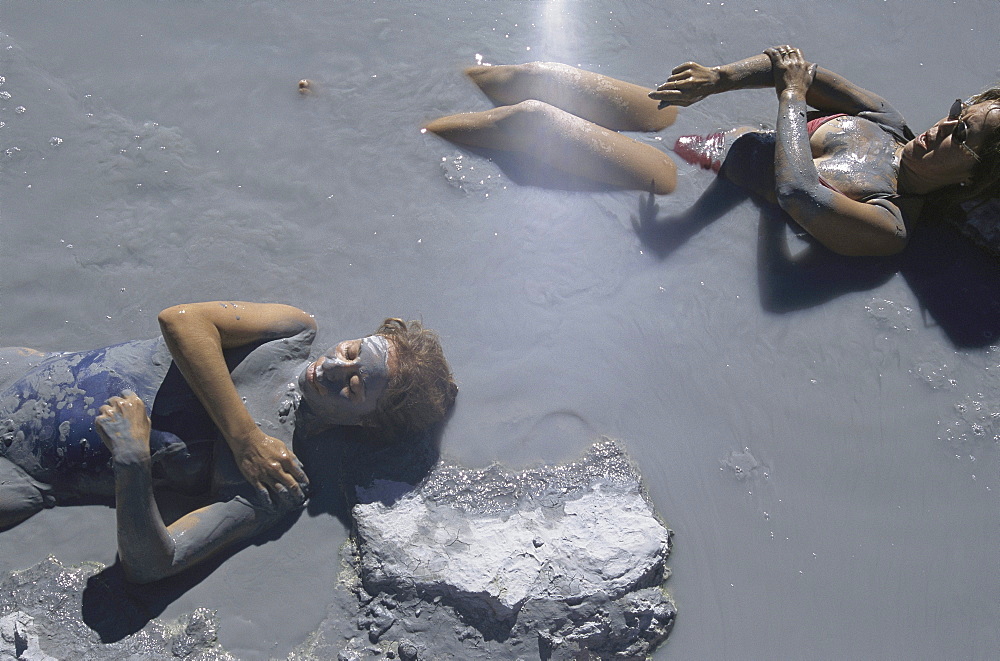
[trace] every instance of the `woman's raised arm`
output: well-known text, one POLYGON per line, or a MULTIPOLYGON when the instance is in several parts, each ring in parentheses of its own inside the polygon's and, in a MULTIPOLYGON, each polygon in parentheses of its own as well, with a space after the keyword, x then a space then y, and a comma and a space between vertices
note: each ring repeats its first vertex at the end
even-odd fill
MULTIPOLYGON (((689 106, 711 95, 739 89, 770 88, 774 86, 774 72, 771 59, 766 52, 730 64, 707 67, 694 62, 687 62, 674 68, 668 80, 649 93, 650 98, 660 101, 660 106, 689 106)), ((815 71, 815 77, 807 92, 806 101, 812 107, 826 112, 858 115, 865 112, 898 115, 897 111, 882 97, 855 84, 840 75, 818 66, 815 71)))
POLYGON ((288 305, 217 301, 179 305, 163 310, 158 317, 162 333, 174 360, 184 377, 219 429, 234 455, 238 467, 248 482, 267 499, 269 490, 280 497, 289 492, 299 503, 305 498, 301 487, 309 482, 297 459, 284 442, 267 435, 258 427, 240 398, 225 362, 222 350, 295 335, 304 331, 316 332, 315 320, 302 310, 288 305))

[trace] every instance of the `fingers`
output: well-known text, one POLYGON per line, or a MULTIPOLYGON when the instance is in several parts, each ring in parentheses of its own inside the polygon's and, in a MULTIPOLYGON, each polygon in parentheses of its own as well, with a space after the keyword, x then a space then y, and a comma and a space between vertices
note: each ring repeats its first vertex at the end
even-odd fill
POLYGON ((309 480, 300 462, 293 454, 289 453, 291 460, 279 476, 281 481, 275 484, 275 490, 280 493, 283 490, 291 496, 294 504, 301 505, 305 500, 309 485, 309 480))
POLYGON ((262 501, 272 505, 280 505, 284 508, 297 507, 302 505, 306 499, 309 487, 309 481, 300 463, 296 458, 285 467, 277 462, 271 462, 269 466, 269 475, 262 476, 252 482, 262 501))
POLYGON ((649 92, 648 97, 659 102, 658 110, 672 105, 681 106, 688 106, 703 98, 705 95, 696 95, 689 91, 686 92, 680 89, 666 89, 649 92))
POLYGON ((672 89, 668 90, 661 90, 653 91, 648 93, 649 98, 656 100, 667 100, 681 97, 683 93, 679 90, 672 89))
POLYGON ((308 478, 301 463, 296 457, 293 457, 294 460, 288 471, 298 484, 308 485, 309 481, 308 478))
POLYGON ((293 489, 289 489, 284 486, 279 484, 275 490, 276 498, 284 509, 293 509, 302 505, 305 501, 305 496, 297 486, 293 489))
POLYGON ((137 401, 141 402, 135 394, 129 391, 125 391, 134 399, 127 400, 122 397, 114 396, 108 399, 106 404, 102 405, 99 409, 99 414, 97 417, 98 422, 112 419, 123 412, 126 407, 130 407, 137 401))
POLYGON ((272 507, 274 504, 270 496, 269 490, 259 483, 255 485, 258 497, 262 502, 272 507))
POLYGON ((303 504, 306 498, 306 494, 302 487, 294 481, 291 481, 287 484, 277 484, 275 490, 279 497, 283 499, 288 504, 297 506, 303 504))
POLYGON ((779 60, 802 59, 802 52, 800 49, 787 45, 766 48, 763 52, 768 55, 772 62, 775 62, 779 60))
POLYGON ((688 71, 699 66, 696 62, 690 61, 678 65, 671 70, 671 79, 678 75, 688 71))
POLYGON ((772 66, 782 63, 788 51, 779 50, 779 48, 769 48, 764 50, 764 54, 766 54, 769 58, 771 60, 772 66))
POLYGON ((291 450, 284 447, 278 455, 277 462, 271 464, 272 472, 290 489, 299 489, 299 485, 307 485, 309 481, 302 464, 298 458, 291 450))
POLYGON ((656 87, 656 91, 664 91, 673 88, 673 84, 682 81, 689 80, 693 78, 692 70, 702 67, 694 62, 686 62, 670 70, 671 74, 665 82, 661 83, 656 87))
POLYGON ((257 484, 257 490, 261 500, 273 506, 277 505, 284 509, 292 509, 300 506, 306 501, 306 495, 307 485, 301 485, 289 477, 285 483, 279 482, 275 482, 272 488, 268 489, 261 484, 257 484))
POLYGON ((137 405, 141 405, 145 411, 145 403, 131 390, 124 390, 121 396, 113 396, 108 399, 106 404, 102 405, 99 409, 100 416, 110 417, 116 412, 123 411, 137 405))
POLYGON ((674 90, 677 83, 693 80, 693 76, 690 69, 679 70, 675 69, 667 80, 656 87, 656 91, 661 92, 674 90))

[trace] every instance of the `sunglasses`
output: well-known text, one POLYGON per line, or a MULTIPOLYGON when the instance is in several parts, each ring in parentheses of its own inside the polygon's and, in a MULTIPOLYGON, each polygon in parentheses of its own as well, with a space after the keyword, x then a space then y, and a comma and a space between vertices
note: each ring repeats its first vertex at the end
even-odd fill
POLYGON ((980 160, 977 154, 965 144, 968 138, 968 126, 966 121, 960 117, 967 105, 960 99, 956 99, 950 108, 947 118, 948 121, 957 121, 958 122, 952 132, 952 141, 963 148, 978 161, 980 160))

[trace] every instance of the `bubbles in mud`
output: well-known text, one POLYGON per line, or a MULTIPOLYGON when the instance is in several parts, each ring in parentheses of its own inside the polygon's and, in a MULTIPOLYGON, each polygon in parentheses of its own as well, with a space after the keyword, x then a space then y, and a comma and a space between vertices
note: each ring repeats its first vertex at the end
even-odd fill
POLYGON ((971 454, 991 448, 995 449, 1000 447, 1000 346, 991 346, 984 356, 983 375, 978 381, 976 393, 966 395, 953 405, 954 419, 941 421, 944 428, 939 440, 945 441, 951 450, 958 454, 971 454))
POLYGON ((469 194, 477 194, 481 193, 488 197, 490 193, 500 187, 505 187, 502 175, 498 167, 488 160, 473 163, 465 158, 464 154, 457 154, 451 157, 441 157, 441 168, 444 175, 449 184, 469 194))
POLYGON ((912 331, 912 321, 914 313, 914 309, 908 306, 902 305, 886 299, 873 298, 871 302, 865 308, 869 315, 876 320, 878 327, 886 330, 903 331, 912 331))
POLYGON ((720 470, 724 470, 729 469, 736 479, 741 481, 760 476, 768 478, 767 467, 758 460, 751 452, 749 447, 744 447, 742 451, 734 451, 728 456, 720 461, 720 470))
POLYGON ((950 449, 960 454, 969 454, 1000 445, 1000 403, 994 399, 985 397, 980 393, 965 397, 953 406, 957 418, 947 425, 940 439, 948 443, 950 449))
POLYGON ((954 374, 954 367, 946 363, 939 364, 931 361, 926 361, 917 364, 910 372, 919 379, 929 385, 934 389, 946 390, 955 388, 958 382, 954 374))

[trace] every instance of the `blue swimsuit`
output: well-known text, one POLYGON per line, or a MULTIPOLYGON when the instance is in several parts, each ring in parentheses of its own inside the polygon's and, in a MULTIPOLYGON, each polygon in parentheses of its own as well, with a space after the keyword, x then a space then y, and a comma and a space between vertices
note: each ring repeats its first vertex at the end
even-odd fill
POLYGON ((153 430, 150 437, 154 480, 185 492, 207 491, 210 485, 211 458, 215 439, 222 438, 174 364, 162 337, 150 340, 133 341, 91 351, 55 353, 43 357, 27 373, 0 393, 0 457, 7 458, 36 480, 51 485, 59 496, 112 495, 115 489, 110 455, 95 430, 94 419, 103 403, 126 390, 134 391, 150 408, 153 430))

